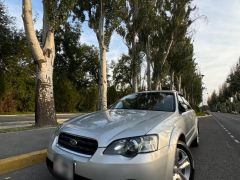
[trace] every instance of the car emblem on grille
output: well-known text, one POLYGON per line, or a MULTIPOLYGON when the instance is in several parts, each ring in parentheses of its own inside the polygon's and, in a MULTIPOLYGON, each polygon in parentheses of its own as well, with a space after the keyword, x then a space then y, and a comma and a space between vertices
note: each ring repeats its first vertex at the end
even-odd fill
POLYGON ((78 141, 77 143, 77 140, 73 139, 70 139, 69 143, 74 146, 77 145, 78 141))

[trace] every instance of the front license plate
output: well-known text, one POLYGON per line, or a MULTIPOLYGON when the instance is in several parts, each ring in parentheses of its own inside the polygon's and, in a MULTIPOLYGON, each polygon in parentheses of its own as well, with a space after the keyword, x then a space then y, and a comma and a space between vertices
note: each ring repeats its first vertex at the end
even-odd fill
POLYGON ((74 175, 73 168, 73 162, 64 158, 60 157, 56 157, 54 160, 53 167, 55 173, 59 176, 65 179, 69 180, 73 180, 73 173, 74 175))

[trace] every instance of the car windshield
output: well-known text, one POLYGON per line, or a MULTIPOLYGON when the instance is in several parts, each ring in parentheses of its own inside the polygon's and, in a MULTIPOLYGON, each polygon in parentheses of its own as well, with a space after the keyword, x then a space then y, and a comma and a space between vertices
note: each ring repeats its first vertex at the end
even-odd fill
POLYGON ((146 93, 137 93, 126 96, 120 100, 111 107, 111 109, 124 109, 143 110, 162 111, 170 112, 174 112, 175 110, 175 105, 174 94, 172 93, 154 92, 148 93, 150 92, 146 93))

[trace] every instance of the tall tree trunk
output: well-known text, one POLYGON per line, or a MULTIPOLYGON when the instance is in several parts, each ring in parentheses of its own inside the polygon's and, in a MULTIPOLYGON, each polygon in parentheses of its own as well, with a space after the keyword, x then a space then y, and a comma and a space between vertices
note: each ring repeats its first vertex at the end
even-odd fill
MULTIPOLYGON (((188 98, 187 97, 187 95, 186 88, 184 88, 184 97, 188 98)), ((189 97, 188 100, 189 102, 189 97)))
POLYGON ((105 44, 104 24, 104 12, 103 1, 101 0, 100 9, 101 7, 100 14, 100 18, 99 23, 98 30, 96 30, 97 40, 98 38, 100 52, 99 65, 99 109, 102 110, 106 110, 107 108, 107 60, 106 51, 107 49, 105 44))
MULTIPOLYGON (((138 65, 138 61, 139 61, 138 57, 137 53, 138 55, 137 48, 137 33, 138 31, 134 25, 133 31, 132 34, 133 32, 132 43, 133 63, 131 64, 133 64, 132 68, 133 68, 132 78, 133 84, 133 92, 138 92, 138 72, 139 74, 138 65)), ((133 21, 134 23, 138 17, 139 11, 139 4, 138 0, 134 0, 133 2, 134 4, 133 21)))
POLYGON ((137 42, 136 41, 136 32, 134 36, 133 35, 134 40, 133 38, 132 51, 132 58, 133 56, 132 63, 132 77, 133 91, 134 93, 138 92, 138 68, 137 66, 138 62, 137 63, 138 60, 136 46, 137 42))
POLYGON ((161 79, 160 81, 161 77, 160 79, 162 71, 162 70, 166 62, 171 49, 173 45, 174 40, 174 36, 172 33, 171 38, 171 39, 168 44, 167 49, 162 58, 160 62, 161 62, 161 66, 160 64, 159 69, 154 68, 156 69, 154 69, 155 75, 156 76, 158 77, 156 79, 155 77, 154 88, 156 90, 162 90, 161 79))
POLYGON ((173 70, 171 73, 171 85, 170 89, 173 90, 175 89, 175 85, 173 84, 175 84, 174 80, 175 72, 173 70))
POLYGON ((138 75, 134 74, 132 80, 133 87, 133 91, 134 93, 138 92, 138 82, 137 84, 138 81, 137 76, 138 75))
POLYGON ((182 78, 180 74, 178 77, 178 90, 181 94, 182 92, 182 86, 181 88, 182 78))
POLYGON ((162 90, 162 86, 161 79, 158 84, 158 90, 162 90))
POLYGON ((153 86, 154 90, 159 91, 157 90, 162 90, 162 86, 161 79, 159 76, 155 79, 153 86))
POLYGON ((151 89, 151 67, 150 52, 150 47, 149 36, 148 39, 146 51, 147 65, 147 83, 148 91, 151 91, 152 87, 151 89))
POLYGON ((100 109, 102 110, 106 110, 107 108, 107 70, 106 53, 106 47, 103 45, 99 45, 101 46, 100 49, 100 71, 98 72, 100 72, 99 76, 100 74, 99 83, 99 87, 100 109))
POLYGON ((56 124, 56 120, 55 107, 54 101, 53 82, 53 70, 54 56, 50 56, 52 57, 45 57, 48 59, 46 63, 42 63, 41 67, 39 68, 38 66, 37 78, 36 95, 35 102, 36 100, 35 118, 37 127, 38 126, 52 125, 56 124))
POLYGON ((35 121, 37 126, 41 126, 52 125, 57 124, 56 119, 54 100, 53 91, 53 70, 55 55, 54 33, 54 29, 50 27, 49 23, 46 17, 46 5, 44 0, 44 7, 43 30, 43 48, 41 47, 36 35, 34 28, 32 16, 32 4, 31 0, 23 0, 23 14, 22 14, 26 36, 28 40, 32 53, 37 65, 36 80, 36 88, 35 111, 35 121))
POLYGON ((166 51, 163 57, 161 63, 162 61, 161 70, 162 72, 162 68, 163 68, 165 64, 171 49, 173 45, 173 37, 174 39, 173 33, 171 36, 171 40, 170 40, 166 51))

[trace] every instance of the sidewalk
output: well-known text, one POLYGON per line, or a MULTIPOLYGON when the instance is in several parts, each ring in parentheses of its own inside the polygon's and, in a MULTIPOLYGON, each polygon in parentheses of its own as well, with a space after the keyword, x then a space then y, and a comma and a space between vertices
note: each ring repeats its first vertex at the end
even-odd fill
MULTIPOLYGON (((35 117, 35 115, 33 114, 23 114, 7 115, 1 115, 0 113, 0 121, 1 123, 6 122, 12 122, 29 121, 34 121, 35 117)), ((82 113, 78 112, 80 113, 66 113, 56 114, 58 120, 59 119, 67 119, 77 116, 78 116, 84 113, 82 113)))
MULTIPOLYGON (((10 173, 23 168, 29 167, 35 164, 44 162, 46 158, 46 150, 50 139, 54 132, 57 127, 36 128, 32 127, 34 124, 34 118, 35 118, 33 114, 27 114, 23 115, 0 115, 0 133, 0 144, 1 142, 0 149, 0 176, 7 173, 10 173), (20 129, 23 131, 16 131, 20 129)), ((70 114, 57 114, 57 119, 58 123, 62 123, 67 120, 80 115, 84 113, 72 113, 70 114)))
POLYGON ((35 129, 21 131, 4 133, 0 133, 0 144, 1 142, 0 149, 0 176, 25 168, 29 167, 36 164, 45 162, 46 156, 46 150, 50 139, 54 132, 57 127, 47 127, 45 128, 33 128, 35 129))
MULTIPOLYGON (((0 130, 4 130, 14 128, 29 127, 34 126, 35 124, 35 122, 33 121, 22 121, 18 122, 16 121, 14 122, 4 122, 0 123, 0 130)), ((60 124, 61 124, 65 121, 69 119, 59 119, 56 121, 60 124)))
MULTIPOLYGON (((34 125, 35 123, 34 118, 35 118, 34 114, 21 114, 19 115, 0 115, 0 130, 3 130, 13 128, 30 127, 34 125)), ((60 124, 69 119, 80 115, 84 113, 69 113, 67 114, 57 114, 57 120, 60 124)))

